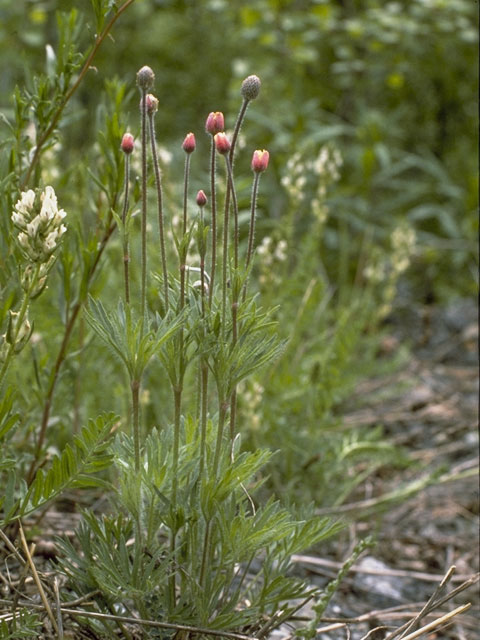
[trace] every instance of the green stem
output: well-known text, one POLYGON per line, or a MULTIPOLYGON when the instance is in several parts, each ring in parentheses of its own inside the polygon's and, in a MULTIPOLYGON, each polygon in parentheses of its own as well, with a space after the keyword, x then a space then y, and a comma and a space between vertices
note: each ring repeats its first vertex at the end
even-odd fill
POLYGON ((0 373, 0 389, 6 373, 15 350, 16 342, 26 314, 28 309, 32 293, 37 284, 38 276, 41 264, 37 263, 30 284, 27 291, 25 292, 16 322, 14 333, 10 340, 12 340, 7 351, 0 373))
POLYGON ((160 169, 158 159, 154 125, 154 115, 152 112, 149 116, 149 124, 151 147, 157 193, 158 213, 159 235, 160 240, 161 258, 163 278, 165 307, 167 312, 169 307, 168 290, 168 276, 166 256, 164 225, 163 198, 160 169))

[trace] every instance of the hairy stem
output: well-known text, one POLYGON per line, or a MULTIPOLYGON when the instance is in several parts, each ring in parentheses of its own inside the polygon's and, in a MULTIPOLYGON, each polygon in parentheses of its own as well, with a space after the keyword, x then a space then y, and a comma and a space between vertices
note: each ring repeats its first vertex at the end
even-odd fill
POLYGON ((125 177, 124 200, 122 213, 123 235, 123 252, 124 274, 125 298, 125 302, 128 308, 130 301, 130 293, 129 270, 129 263, 130 259, 129 252, 129 239, 128 232, 126 228, 126 223, 129 200, 129 189, 130 167, 130 159, 128 153, 125 157, 125 177))
POLYGON ((147 141, 146 121, 147 115, 146 89, 142 89, 141 110, 141 204, 141 308, 142 328, 144 328, 146 315, 146 285, 147 263, 147 243, 146 239, 147 223, 147 141))
MULTIPOLYGON (((261 173, 255 171, 251 200, 251 210, 248 241, 245 269, 248 270, 253 254, 254 241, 255 229, 256 207, 258 188, 261 173)), ((245 281, 243 293, 243 300, 245 300, 247 291, 247 281, 245 281)))
POLYGON ((211 263, 209 295, 209 302, 211 307, 212 301, 215 277, 216 259, 217 230, 216 219, 216 199, 215 184, 216 162, 216 150, 213 136, 212 135, 211 146, 210 180, 211 184, 211 201, 212 223, 212 240, 211 263))
POLYGON ((168 288, 168 275, 166 257, 165 237, 164 228, 163 197, 160 168, 159 165, 154 126, 154 113, 149 113, 149 125, 151 146, 151 150, 153 161, 156 188, 157 192, 158 218, 160 246, 162 269, 164 292, 165 309, 167 312, 169 307, 168 288))

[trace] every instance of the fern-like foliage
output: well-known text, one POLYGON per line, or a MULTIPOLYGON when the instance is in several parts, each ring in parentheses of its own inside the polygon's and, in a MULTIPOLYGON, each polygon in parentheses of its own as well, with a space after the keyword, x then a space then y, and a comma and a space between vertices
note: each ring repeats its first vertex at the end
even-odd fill
POLYGON ((3 616, 0 620, 0 638, 3 640, 16 640, 24 638, 31 639, 41 637, 41 629, 42 623, 39 616, 35 613, 22 608, 7 617, 3 616))
POLYGON ((145 322, 142 318, 135 321, 127 316, 123 302, 119 301, 116 313, 106 311, 101 302, 90 297, 89 302, 89 309, 86 313, 87 320, 92 328, 108 347, 125 365, 132 380, 139 380, 148 363, 152 357, 160 348, 180 327, 182 316, 172 318, 169 316, 162 319, 157 314, 156 321, 156 329, 144 330, 145 322))
POLYGON ((101 487, 110 488, 110 484, 97 474, 110 466, 113 457, 108 450, 110 443, 110 437, 116 418, 113 414, 107 414, 90 421, 74 439, 72 445, 67 444, 61 455, 54 457, 48 470, 39 469, 32 483, 27 490, 23 484, 23 496, 15 500, 13 499, 15 483, 15 469, 9 469, 4 505, 4 514, 0 522, 3 525, 15 518, 26 516, 45 505, 50 501, 56 498, 67 489, 84 487, 101 487))

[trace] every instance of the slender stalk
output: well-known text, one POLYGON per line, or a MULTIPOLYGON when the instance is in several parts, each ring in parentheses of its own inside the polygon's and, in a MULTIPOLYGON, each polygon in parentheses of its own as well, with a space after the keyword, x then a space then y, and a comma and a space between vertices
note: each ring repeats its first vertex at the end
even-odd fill
MULTIPOLYGON (((254 180, 252 188, 251 205, 251 213, 250 218, 248 242, 245 267, 248 272, 253 253, 255 230, 256 208, 257 199, 259 182, 261 173, 256 171, 254 174, 254 180)), ((247 292, 248 277, 246 278, 243 290, 243 302, 246 298, 247 292)))
POLYGON ((228 175, 228 180, 230 192, 231 192, 233 209, 234 219, 234 268, 237 269, 238 267, 238 246, 239 240, 238 217, 238 206, 235 188, 234 186, 232 165, 229 157, 225 156, 228 175))
POLYGON ((237 397, 237 392, 235 387, 232 393, 230 404, 230 422, 229 426, 230 428, 231 450, 231 457, 233 461, 233 446, 236 433, 236 419, 237 397))
POLYGON ((172 490, 171 507, 173 520, 170 532, 170 551, 172 559, 172 565, 168 581, 170 605, 174 609, 176 601, 176 568, 177 564, 176 559, 177 554, 176 549, 177 524, 176 520, 177 516, 178 473, 180 434, 181 401, 182 391, 181 387, 174 389, 174 433, 172 475, 172 490))
POLYGON ((188 190, 190 167, 190 160, 191 154, 187 152, 185 161, 184 180, 183 208, 183 234, 185 235, 187 231, 187 219, 188 197, 188 190))
MULTIPOLYGON (((223 230, 223 245, 222 249, 223 253, 222 258, 222 336, 225 337, 226 323, 226 310, 227 288, 227 273, 228 251, 229 225, 229 207, 227 201, 225 203, 223 230)), ((228 163, 228 159, 225 155, 226 163, 228 163)))
MULTIPOLYGON (((234 220, 234 277, 232 280, 232 302, 231 306, 232 316, 232 349, 237 341, 237 334, 238 330, 237 323, 238 301, 237 285, 235 281, 237 276, 238 266, 238 250, 239 240, 238 217, 238 206, 235 188, 233 180, 233 173, 230 158, 225 156, 228 175, 228 182, 232 200, 234 220)), ((236 390, 234 387, 230 401, 230 425, 231 447, 231 455, 233 455, 233 444, 236 428, 236 390)), ((224 283, 224 296, 223 301, 225 304, 226 287, 224 283)))
MULTIPOLYGON (((249 99, 244 98, 236 121, 234 131, 232 137, 230 152, 227 158, 227 169, 229 177, 226 195, 225 209, 228 210, 230 206, 230 196, 232 196, 234 216, 234 262, 235 272, 238 268, 238 254, 239 240, 238 217, 238 207, 234 185, 233 174, 233 168, 235 149, 238 137, 246 112, 249 103, 249 99)), ((231 446, 231 456, 233 453, 233 444, 236 427, 236 389, 234 389, 231 397, 230 406, 230 424, 231 446)), ((235 299, 232 304, 232 320, 233 344, 236 344, 237 334, 237 316, 238 300, 235 299)))
POLYGON ((205 530, 204 541, 202 553, 202 558, 199 579, 199 583, 202 588, 205 586, 205 581, 207 560, 210 554, 209 552, 210 548, 210 526, 211 522, 209 519, 206 523, 205 530))
POLYGON ((204 471, 206 460, 206 442, 207 420, 207 408, 208 386, 208 369, 207 364, 204 358, 202 358, 200 366, 201 394, 201 413, 200 418, 201 422, 200 445, 200 471, 199 476, 202 478, 204 471))
POLYGON ((63 99, 52 118, 48 127, 40 137, 37 142, 33 156, 26 174, 20 184, 20 189, 23 189, 28 183, 34 168, 38 162, 44 145, 53 132, 57 125, 63 111, 69 101, 78 88, 86 74, 92 68, 92 63, 101 45, 104 41, 115 23, 134 0, 126 0, 123 5, 118 8, 103 30, 97 37, 90 53, 86 59, 78 75, 76 80, 63 99))
POLYGON ((125 154, 125 179, 124 200, 122 213, 123 235, 123 252, 124 274, 125 298, 125 302, 128 308, 130 301, 130 293, 129 270, 129 263, 130 259, 129 252, 129 240, 128 233, 126 229, 126 223, 129 200, 129 189, 130 167, 130 159, 129 154, 125 154))
MULTIPOLYGON (((233 135, 232 133, 231 147, 228 156, 230 163, 231 182, 228 180, 226 195, 226 208, 229 208, 230 204, 231 189, 233 189, 233 171, 235 148, 239 133, 250 101, 248 99, 244 99, 241 106, 235 125, 233 135)), ((238 242, 239 238, 238 233, 238 215, 236 215, 235 222, 235 228, 236 230, 234 239, 235 253, 238 257, 238 242)))
POLYGON ((163 196, 159 163, 156 142, 154 124, 154 113, 149 113, 149 126, 151 146, 151 151, 152 155, 157 193, 158 215, 159 232, 161 255, 162 269, 164 289, 165 308, 167 312, 169 307, 168 288, 168 275, 166 257, 163 204, 163 196))
POLYGON ((232 135, 230 154, 230 160, 233 166, 233 161, 235 148, 237 140, 243 121, 247 108, 249 104, 250 100, 244 98, 237 118, 233 134, 232 135))
MULTIPOLYGON (((208 368, 206 358, 202 356, 200 360, 200 422, 201 426, 200 443, 200 478, 202 478, 206 459, 206 442, 207 420, 208 381, 208 368)), ((205 321, 205 263, 206 247, 204 241, 204 226, 203 209, 201 206, 200 211, 200 233, 199 231, 200 245, 199 249, 200 257, 201 296, 201 312, 202 320, 205 321)))
POLYGON ((211 269, 210 272, 209 301, 210 306, 212 303, 213 292, 215 279, 216 257, 217 234, 216 215, 216 193, 215 189, 216 157, 216 150, 214 141, 214 137, 212 134, 211 143, 211 162, 210 171, 211 193, 212 233, 211 269))
MULTIPOLYGON (((229 205, 226 200, 225 206, 224 221, 223 248, 223 266, 222 273, 223 277, 222 298, 222 331, 225 332, 227 284, 228 241, 229 231, 229 205)), ((234 269, 238 270, 238 207, 235 189, 233 182, 233 177, 231 163, 229 157, 225 154, 225 159, 228 177, 228 184, 232 199, 234 219, 234 269)))
POLYGON ((251 210, 248 241, 246 260, 246 270, 249 267, 253 252, 254 241, 255 227, 256 206, 258 191, 259 182, 261 173, 255 172, 254 176, 254 180, 252 189, 251 204, 251 210))
POLYGON ((146 235, 147 227, 147 135, 146 127, 147 109, 147 102, 146 100, 147 92, 145 88, 140 91, 142 96, 141 101, 141 188, 142 192, 141 203, 141 308, 142 327, 144 325, 146 314, 146 287, 147 257, 146 235))

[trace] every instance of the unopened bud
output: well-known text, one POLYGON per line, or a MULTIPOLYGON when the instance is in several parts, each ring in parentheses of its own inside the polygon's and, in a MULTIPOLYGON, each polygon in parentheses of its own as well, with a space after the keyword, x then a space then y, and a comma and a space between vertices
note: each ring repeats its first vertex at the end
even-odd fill
POLYGON ((191 153, 195 150, 196 144, 196 142, 194 134, 190 132, 186 136, 183 142, 182 146, 183 150, 187 153, 191 153))
POLYGON ((205 127, 207 132, 213 135, 223 131, 225 127, 224 120, 224 116, 222 112, 211 112, 207 118, 205 127))
POLYGON ((140 89, 147 90, 153 87, 155 76, 153 70, 148 66, 143 66, 137 73, 137 84, 140 89))
POLYGON ((134 139, 133 135, 129 133, 125 133, 122 138, 121 145, 121 149, 125 154, 129 154, 133 152, 134 146, 134 139))
MULTIPOLYGON (((152 94, 147 94, 145 97, 146 111, 148 115, 153 115, 157 112, 159 103, 157 98, 152 94)), ((140 101, 140 109, 142 112, 143 106, 143 97, 140 101)))
POLYGON ((197 193, 196 200, 197 206, 201 207, 205 206, 207 202, 207 198, 206 195, 203 190, 199 190, 197 193))
POLYGON ((225 133, 221 132, 216 134, 214 138, 216 149, 220 154, 224 155, 228 154, 231 148, 231 145, 225 133))
POLYGON ((266 150, 255 150, 253 154, 251 165, 253 171, 257 173, 263 172, 267 169, 269 161, 269 152, 266 150))
POLYGON ((261 83, 260 79, 255 75, 250 75, 243 81, 241 89, 241 94, 245 100, 253 100, 258 96, 260 91, 261 83))

